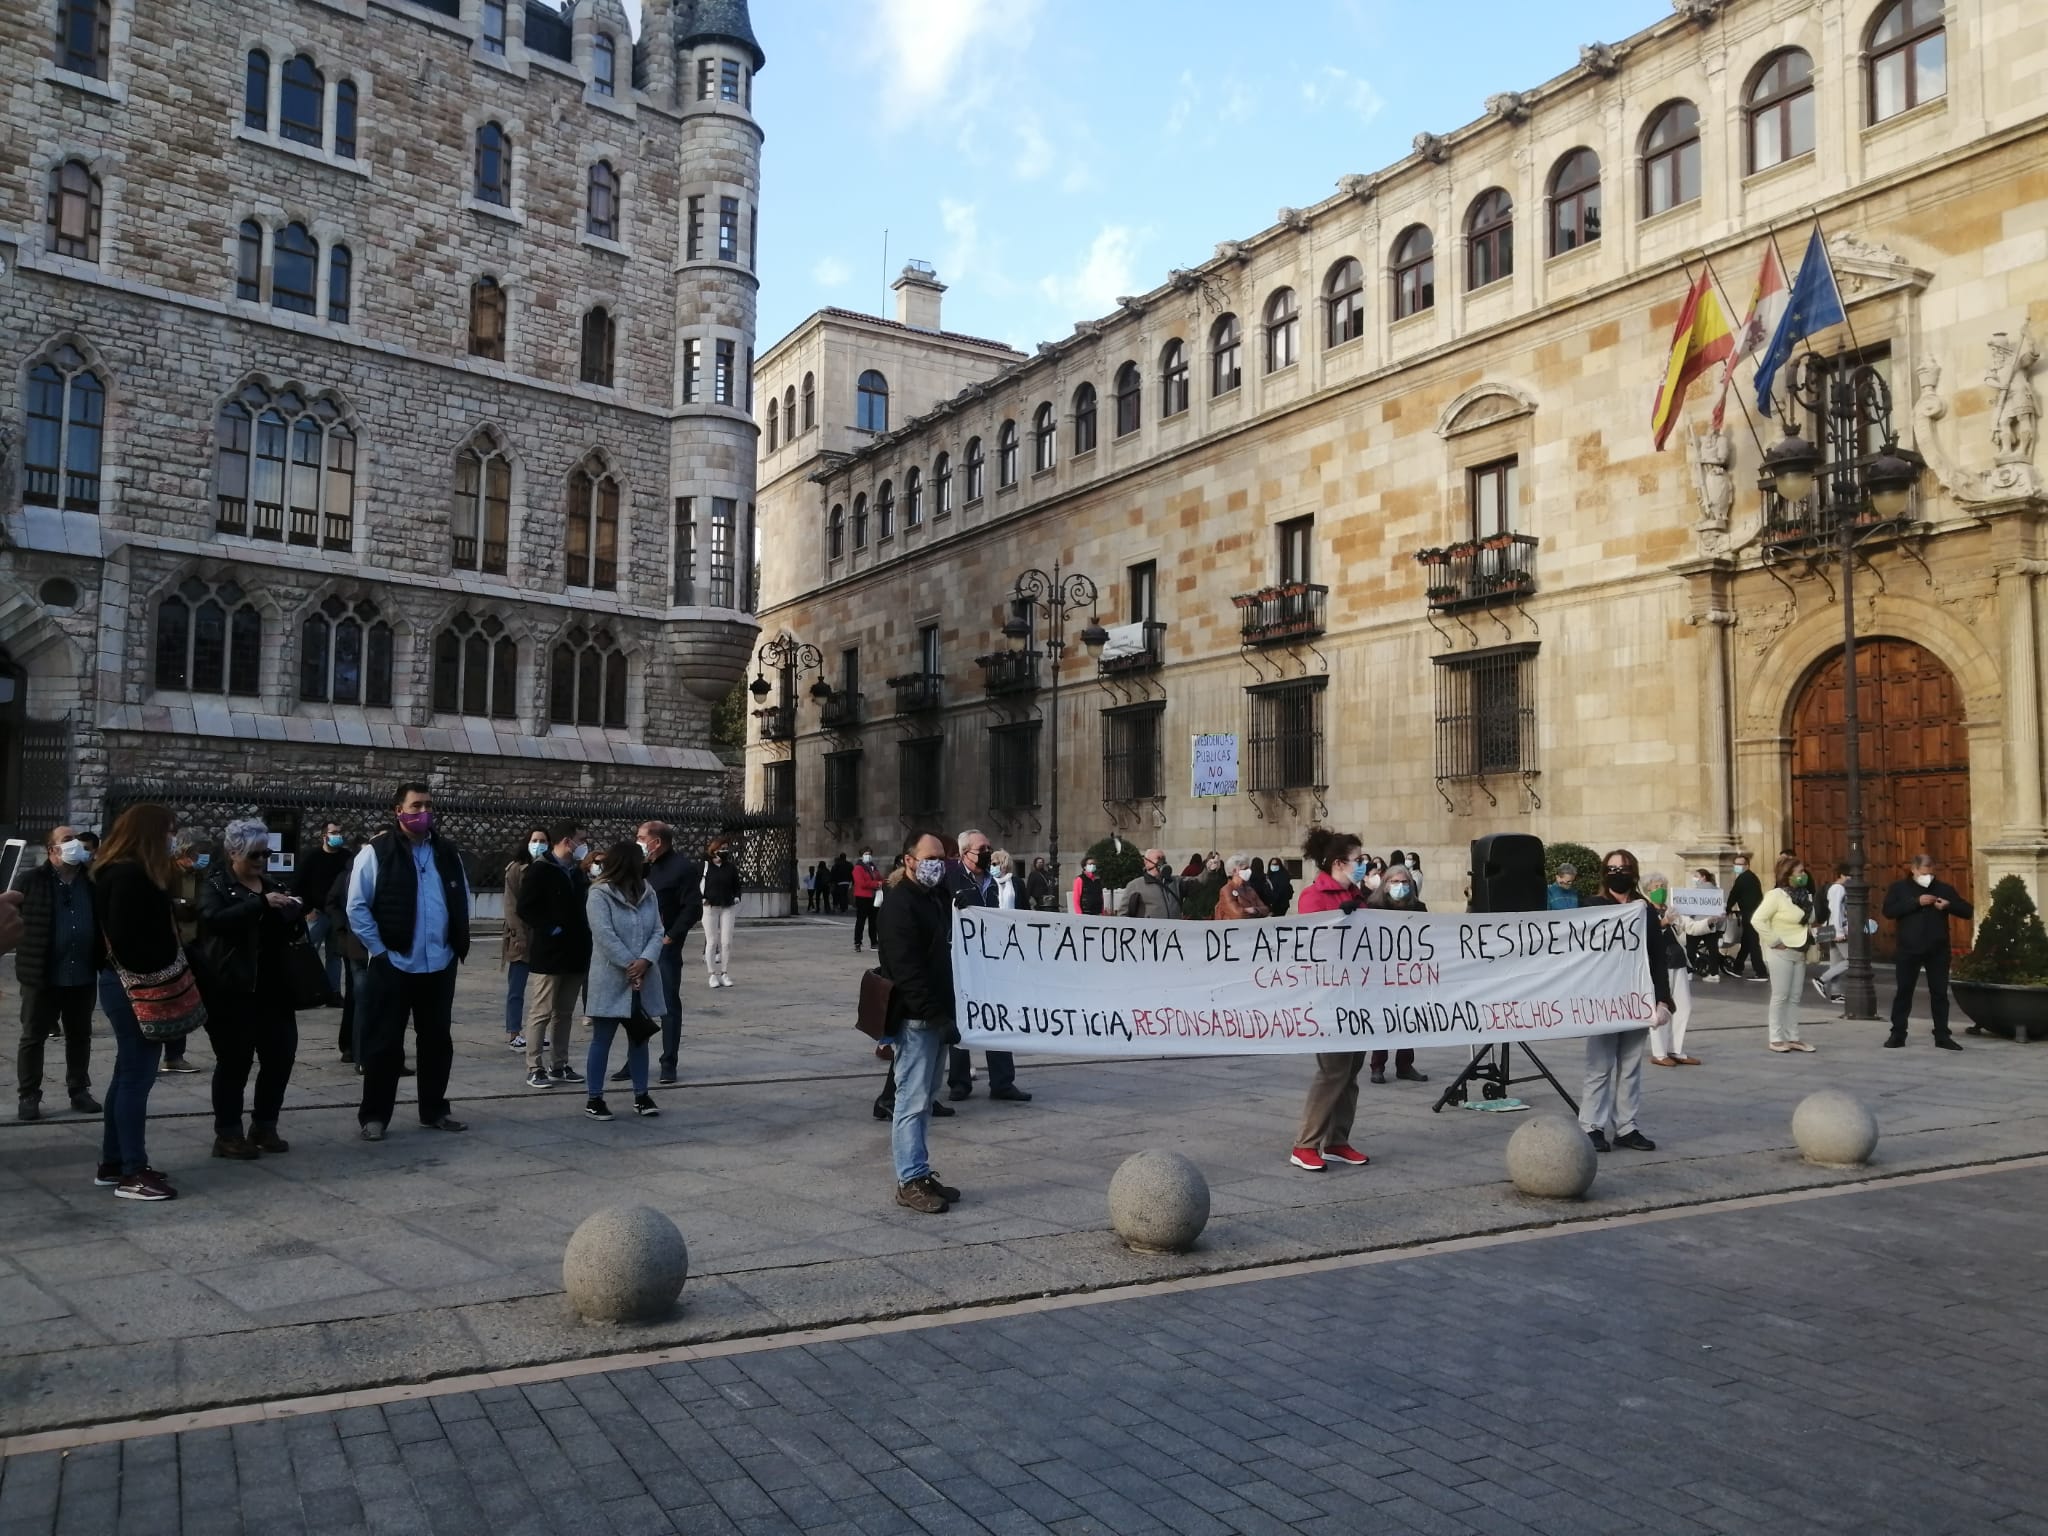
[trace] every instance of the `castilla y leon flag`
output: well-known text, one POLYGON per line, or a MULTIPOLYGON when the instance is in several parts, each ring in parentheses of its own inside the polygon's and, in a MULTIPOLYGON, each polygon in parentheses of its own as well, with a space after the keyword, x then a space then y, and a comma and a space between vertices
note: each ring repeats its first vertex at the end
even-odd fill
POLYGON ((1712 416, 1712 428, 1719 432, 1724 422, 1726 399, 1739 361, 1760 351, 1781 320, 1789 300, 1788 287, 1775 242, 1765 246, 1747 312, 1724 369, 1712 416))
POLYGON ((1662 451, 1678 418, 1686 392, 1692 381, 1729 356, 1735 340, 1709 273, 1704 270, 1689 290, 1675 328, 1665 375, 1656 397, 1652 421, 1655 448, 1662 451))

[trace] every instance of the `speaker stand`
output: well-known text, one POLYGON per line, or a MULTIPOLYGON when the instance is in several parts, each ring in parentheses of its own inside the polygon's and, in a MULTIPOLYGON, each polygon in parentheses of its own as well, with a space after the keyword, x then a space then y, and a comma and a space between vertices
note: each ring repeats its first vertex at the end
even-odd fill
POLYGON ((1432 1112, 1439 1112, 1448 1105, 1463 1105, 1468 1099, 1468 1085, 1475 1082, 1480 1085, 1481 1097, 1489 1101, 1505 1098, 1511 1085, 1541 1080, 1547 1082, 1575 1116, 1578 1111, 1577 1101, 1565 1091, 1534 1051, 1525 1043, 1520 1047, 1538 1076, 1513 1077, 1512 1059, 1513 1042, 1485 1045, 1474 1049, 1466 1067, 1452 1080, 1432 1107, 1432 1112))

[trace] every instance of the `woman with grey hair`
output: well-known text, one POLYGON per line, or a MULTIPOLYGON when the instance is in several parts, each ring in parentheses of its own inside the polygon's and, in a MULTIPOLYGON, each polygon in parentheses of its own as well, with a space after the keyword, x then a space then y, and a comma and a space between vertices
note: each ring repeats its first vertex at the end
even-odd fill
POLYGON ((1232 854, 1225 863, 1226 879, 1218 893, 1212 915, 1214 920, 1223 921, 1258 919, 1272 916, 1271 911, 1251 881, 1256 861, 1249 853, 1240 852, 1232 854))
POLYGON ((303 905, 268 878, 268 864, 273 845, 270 831, 260 819, 240 819, 229 824, 220 840, 224 859, 208 870, 200 886, 200 939, 195 961, 208 1009, 206 1028, 217 1058, 212 1087, 216 1157, 243 1160, 290 1150, 276 1129, 296 1053, 297 1031, 288 956, 290 944, 304 941, 303 905), (256 1067, 256 1081, 246 1137, 244 1133, 244 1099, 252 1064, 256 1067))

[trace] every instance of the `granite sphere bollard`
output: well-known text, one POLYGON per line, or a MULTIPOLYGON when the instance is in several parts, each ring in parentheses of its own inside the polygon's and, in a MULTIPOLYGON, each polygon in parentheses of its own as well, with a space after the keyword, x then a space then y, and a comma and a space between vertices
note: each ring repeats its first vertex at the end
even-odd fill
POLYGON ((1594 1184, 1599 1159, 1586 1134, 1576 1122, 1560 1115, 1546 1115, 1523 1123, 1509 1139, 1505 1156, 1509 1178, 1522 1193, 1549 1199, 1572 1200, 1582 1198, 1594 1184))
POLYGON ((683 1287, 688 1271, 688 1250, 681 1232, 665 1214, 646 1206, 615 1206, 599 1210, 580 1223, 568 1241, 563 1260, 563 1284, 573 1308, 585 1320, 608 1322, 650 1321, 669 1314, 683 1287))
POLYGON ((1805 1160, 1823 1167, 1852 1168, 1867 1163, 1879 1139, 1879 1128, 1873 1113, 1859 1100, 1841 1089, 1823 1089, 1806 1096, 1795 1109, 1791 1125, 1794 1140, 1805 1160))
POLYGON ((1108 1205, 1113 1228, 1130 1249, 1144 1253, 1181 1253, 1192 1247, 1205 1227, 1210 1211, 1210 1192, 1204 1175, 1191 1160, 1175 1152, 1145 1149, 1123 1160, 1108 1186, 1108 1205))

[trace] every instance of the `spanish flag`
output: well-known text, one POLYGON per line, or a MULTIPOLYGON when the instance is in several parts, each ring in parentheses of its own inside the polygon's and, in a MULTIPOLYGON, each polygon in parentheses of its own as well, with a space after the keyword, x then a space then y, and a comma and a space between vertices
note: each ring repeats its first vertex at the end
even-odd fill
POLYGON ((1661 451, 1677 422, 1688 386, 1715 364, 1726 360, 1734 348, 1734 336, 1708 272, 1704 270, 1689 291, 1676 324, 1665 375, 1656 397, 1652 420, 1654 446, 1661 451))

